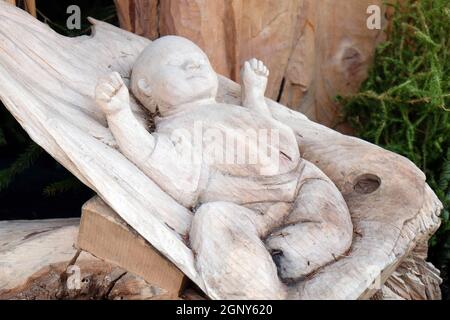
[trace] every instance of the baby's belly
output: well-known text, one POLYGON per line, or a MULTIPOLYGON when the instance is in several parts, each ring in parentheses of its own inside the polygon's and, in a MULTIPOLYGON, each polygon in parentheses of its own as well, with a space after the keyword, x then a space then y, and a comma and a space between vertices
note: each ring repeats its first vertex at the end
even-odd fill
POLYGON ((297 196, 299 182, 304 165, 301 160, 297 167, 293 170, 287 173, 274 176, 257 176, 251 177, 235 176, 219 171, 211 172, 210 178, 206 187, 200 197, 200 201, 204 203, 215 201, 227 201, 242 205, 255 203, 270 202, 293 202, 297 196))

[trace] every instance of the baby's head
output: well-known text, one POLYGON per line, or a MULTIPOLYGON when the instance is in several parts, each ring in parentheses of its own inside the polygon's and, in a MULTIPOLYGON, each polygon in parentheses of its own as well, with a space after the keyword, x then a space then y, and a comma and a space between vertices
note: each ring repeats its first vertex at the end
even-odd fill
POLYGON ((206 99, 215 98, 218 86, 218 81, 216 73, 211 66, 207 56, 197 45, 185 38, 174 36, 168 36, 157 39, 153 42, 141 53, 133 67, 131 79, 131 88, 133 93, 145 107, 153 111, 155 102, 159 107, 161 114, 164 115, 165 111, 171 107, 206 99))

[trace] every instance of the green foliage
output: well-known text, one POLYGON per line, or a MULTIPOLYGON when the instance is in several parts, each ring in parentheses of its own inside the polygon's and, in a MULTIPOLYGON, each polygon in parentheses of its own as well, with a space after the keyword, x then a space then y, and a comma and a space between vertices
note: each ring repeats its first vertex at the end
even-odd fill
POLYGON ((44 193, 46 196, 53 197, 59 194, 67 193, 68 192, 80 190, 83 186, 81 182, 73 176, 71 176, 67 178, 60 181, 55 182, 49 185, 44 189, 44 193))
POLYGON ((34 143, 30 143, 24 152, 20 154, 14 162, 7 168, 0 171, 0 191, 1 191, 7 188, 11 182, 18 174, 23 173, 27 169, 32 166, 32 165, 36 160, 43 152, 43 151, 39 146, 34 143))
MULTIPOLYGON (((3 107, 0 110, 0 151, 5 154, 12 153, 14 160, 4 168, 0 168, 0 192, 7 190, 14 181, 16 177, 24 173, 29 169, 32 169, 35 164, 45 153, 43 149, 29 139, 27 135, 16 122, 13 117, 9 115, 7 109, 3 107)), ((55 196, 65 192, 80 190, 83 186, 79 181, 68 172, 66 172, 67 179, 53 183, 43 189, 43 194, 47 196, 55 196)), ((57 166, 56 160, 53 165, 57 166)))
POLYGON ((0 147, 6 145, 7 143, 6 139, 5 138, 4 132, 0 127, 0 147))
POLYGON ((431 243, 432 253, 436 255, 437 264, 446 265, 450 262, 450 223, 449 219, 450 201, 450 120, 449 116, 450 82, 450 9, 448 0, 427 0, 413 1, 406 1, 401 7, 396 6, 389 40, 377 49, 373 68, 359 93, 351 97, 340 98, 344 105, 344 116, 360 137, 409 158, 426 173, 428 182, 443 203, 442 226, 431 243))

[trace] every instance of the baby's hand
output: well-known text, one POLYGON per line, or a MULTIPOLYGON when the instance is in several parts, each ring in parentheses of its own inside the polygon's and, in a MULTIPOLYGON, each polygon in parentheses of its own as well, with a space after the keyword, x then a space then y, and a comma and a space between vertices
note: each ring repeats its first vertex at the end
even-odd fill
POLYGON ((110 115, 124 109, 129 108, 129 94, 128 89, 124 83, 122 79, 118 72, 113 72, 108 76, 104 78, 100 78, 96 87, 95 92, 95 98, 98 105, 106 115, 110 115))
POLYGON ((254 58, 246 62, 241 72, 241 76, 244 92, 247 95, 251 94, 252 95, 260 96, 264 96, 267 84, 269 73, 268 69, 263 62, 254 58))

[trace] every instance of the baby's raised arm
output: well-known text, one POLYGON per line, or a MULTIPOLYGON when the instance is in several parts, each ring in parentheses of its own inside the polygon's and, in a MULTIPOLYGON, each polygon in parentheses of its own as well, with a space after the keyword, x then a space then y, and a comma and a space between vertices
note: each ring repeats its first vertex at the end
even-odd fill
POLYGON ((199 183, 202 169, 200 163, 184 163, 189 161, 180 161, 184 153, 190 150, 176 150, 169 137, 157 134, 153 135, 135 118, 130 107, 129 92, 120 75, 115 72, 106 77, 99 80, 95 92, 96 104, 105 112, 109 127, 122 153, 144 173, 148 176, 164 190, 183 205, 189 207, 195 204, 198 194, 199 183))
POLYGON ((131 110, 129 96, 129 92, 121 77, 117 72, 113 72, 108 76, 104 78, 100 78, 96 87, 95 94, 96 103, 102 110, 106 116, 109 127, 123 154, 128 157, 132 157, 134 162, 141 162, 151 154, 155 146, 155 139, 134 116, 131 110))
POLYGON ((261 115, 271 116, 271 114, 264 97, 268 81, 269 71, 262 61, 253 58, 245 63, 241 71, 242 97, 242 105, 261 115))

